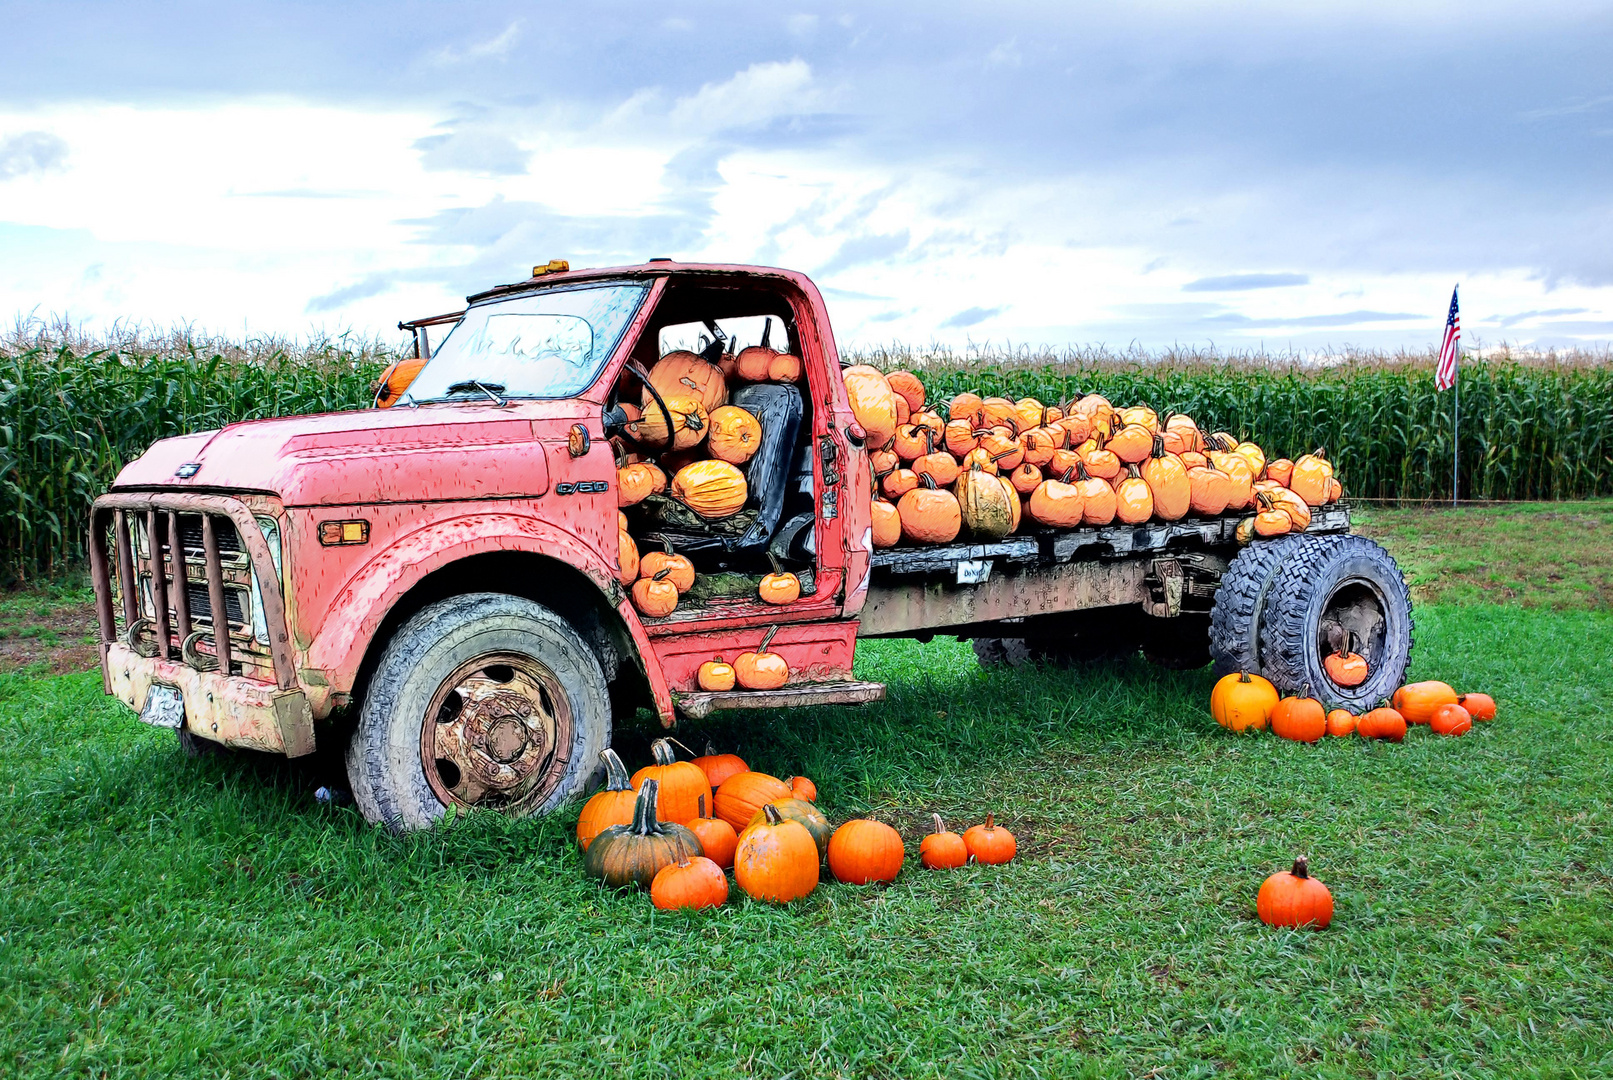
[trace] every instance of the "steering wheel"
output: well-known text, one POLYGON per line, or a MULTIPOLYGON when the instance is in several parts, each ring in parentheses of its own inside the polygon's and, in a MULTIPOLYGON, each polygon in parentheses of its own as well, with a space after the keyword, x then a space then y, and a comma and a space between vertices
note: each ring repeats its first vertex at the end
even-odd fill
POLYGON ((666 423, 667 429, 661 451, 665 452, 674 449, 674 436, 670 410, 661 394, 651 381, 649 373, 639 362, 629 359, 626 364, 629 370, 639 377, 661 410, 666 423))

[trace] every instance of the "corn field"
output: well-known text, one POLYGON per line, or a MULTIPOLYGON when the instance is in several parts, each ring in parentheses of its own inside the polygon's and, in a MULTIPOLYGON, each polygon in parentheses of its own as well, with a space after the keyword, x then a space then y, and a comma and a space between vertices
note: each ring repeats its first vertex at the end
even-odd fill
MULTIPOLYGON (((156 337, 131 333, 93 339, 64 326, 45 328, 32 325, 0 339, 0 576, 13 581, 55 573, 83 559, 85 518, 92 499, 107 488, 121 466, 158 439, 246 419, 365 407, 391 350, 376 341, 342 339, 297 343, 272 338, 238 342, 177 333, 156 337)), ((1322 363, 1297 357, 1073 350, 1061 353, 975 347, 964 353, 897 348, 848 352, 845 359, 918 371, 937 400, 963 390, 1060 402, 1080 392, 1099 392, 1116 402, 1190 413, 1205 428, 1253 438, 1272 453, 1293 456, 1319 446, 1327 449, 1350 495, 1405 500, 1450 498, 1451 394, 1435 392, 1431 354, 1351 354, 1322 363)), ((1603 354, 1466 357, 1462 368, 1461 493, 1465 499, 1559 499, 1613 494, 1613 357, 1603 354)))

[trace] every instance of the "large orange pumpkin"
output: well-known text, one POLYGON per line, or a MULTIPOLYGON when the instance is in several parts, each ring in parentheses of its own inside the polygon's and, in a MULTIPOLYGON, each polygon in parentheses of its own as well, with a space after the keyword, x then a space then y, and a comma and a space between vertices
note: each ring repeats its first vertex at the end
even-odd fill
POLYGON ((743 464, 754 454, 760 445, 762 430, 759 422, 753 414, 738 406, 724 405, 711 411, 709 418, 708 448, 714 457, 735 465, 743 464))
POLYGON ((1280 737, 1294 741, 1313 743, 1320 741, 1327 732, 1326 712, 1322 704, 1313 698, 1291 696, 1280 700, 1271 712, 1270 721, 1271 731, 1280 737))
POLYGON ((775 801, 793 797, 791 788, 779 778, 764 773, 747 771, 730 776, 719 785, 714 798, 714 815, 727 822, 738 831, 743 830, 762 806, 775 801))
POLYGON ((1031 518, 1041 524, 1057 528, 1070 528, 1079 525, 1083 519, 1085 500, 1080 489, 1075 485, 1059 479, 1044 480, 1031 494, 1026 509, 1031 518))
POLYGON ((830 871, 839 882, 860 885, 874 881, 889 882, 894 880, 900 871, 905 855, 903 842, 897 831, 884 823, 866 819, 853 819, 837 828, 827 844, 827 860, 830 871))
POLYGON ((734 858, 735 881, 752 898, 779 903, 785 903, 806 896, 816 888, 819 880, 820 854, 810 832, 800 822, 784 818, 774 806, 763 807, 764 823, 746 829, 739 839, 734 858))
POLYGON ((1212 714, 1218 724, 1236 732, 1265 729, 1279 700, 1279 695, 1274 685, 1262 677, 1245 672, 1227 675, 1217 682, 1212 691, 1210 706, 1212 714))
POLYGON ((694 856, 685 860, 662 867, 651 881, 650 894, 653 905, 662 910, 698 909, 722 906, 729 896, 727 879, 720 864, 706 856, 694 856))
POLYGON ((1164 521, 1175 521, 1185 516, 1191 506, 1192 488, 1187 471, 1180 458, 1165 449, 1163 436, 1155 434, 1150 457, 1142 464, 1141 475, 1150 490, 1154 513, 1164 521))
POLYGON ((1432 680, 1405 685, 1398 689, 1393 696, 1392 705, 1410 724, 1428 724, 1437 707, 1458 703, 1458 696, 1451 686, 1443 682, 1432 680))
POLYGON ((893 391, 905 399, 912 413, 916 414, 923 410, 926 398, 926 391, 920 379, 912 373, 904 370, 899 370, 890 373, 887 377, 887 382, 893 391))
POLYGON ((1129 464, 1140 463, 1151 454, 1153 442, 1151 429, 1139 424, 1127 424, 1105 443, 1105 448, 1116 455, 1122 463, 1129 464))
POLYGON ((719 519, 731 516, 744 508, 748 495, 748 490, 744 476, 735 466, 725 461, 705 460, 685 465, 673 478, 669 489, 670 494, 699 515, 708 519, 719 519))
POLYGON ((1277 927, 1326 929, 1333 916, 1334 906, 1330 891, 1319 881, 1309 876, 1307 859, 1301 855, 1295 861, 1291 871, 1275 873, 1266 879, 1257 894, 1257 913, 1262 922, 1277 927))
POLYGON ((869 365, 855 365, 844 369, 842 375, 853 414, 866 433, 868 446, 882 446, 893 438, 897 425, 897 415, 893 391, 884 374, 869 365))
MULTIPOLYGON (((649 384, 665 398, 680 397, 694 397, 708 413, 725 404, 728 398, 727 384, 720 370, 693 352, 677 350, 662 357, 649 371, 649 384)), ((645 406, 653 403, 654 397, 647 386, 640 397, 645 406)))
MULTIPOLYGON (((831 827, 828 820, 811 801, 793 796, 789 798, 775 800, 767 805, 777 810, 782 819, 799 821, 813 837, 821 860, 825 855, 831 835, 831 827)), ((751 819, 746 828, 752 828, 766 822, 765 807, 751 819)))
POLYGON ((961 509, 956 498, 951 492, 935 488, 927 477, 920 486, 902 496, 897 505, 903 536, 913 543, 949 543, 956 538, 962 527, 961 509))
POLYGON ((576 835, 580 847, 584 852, 600 832, 613 825, 624 825, 632 823, 636 793, 625 767, 613 750, 607 748, 601 752, 600 757, 606 769, 606 785, 585 803, 576 825, 576 835))
POLYGON ((872 523, 871 528, 873 545, 877 548, 888 548, 896 546, 901 538, 901 526, 900 515, 895 505, 887 501, 877 499, 872 502, 872 523))
POLYGON ((1153 515, 1155 509, 1153 495, 1148 483, 1143 479, 1137 466, 1133 464, 1128 466, 1128 475, 1117 484, 1115 489, 1117 506, 1116 517, 1125 524, 1138 524, 1148 521, 1153 515))
POLYGON ((708 414, 697 398, 688 396, 665 397, 666 408, 671 417, 671 446, 667 448, 668 422, 659 402, 652 402, 645 407, 641 419, 627 423, 625 430, 633 439, 649 448, 679 450, 686 450, 698 445, 707 434, 708 414))
POLYGON ((1286 485, 1310 506, 1320 506, 1329 501, 1333 476, 1332 467, 1319 449, 1312 454, 1305 455, 1294 462, 1289 481, 1286 485))
POLYGON ((689 761, 677 762, 672 745, 668 739, 657 739, 650 746, 655 764, 641 768, 632 775, 632 784, 636 790, 647 780, 656 780, 659 785, 656 809, 658 819, 684 825, 702 815, 704 807, 711 798, 711 788, 703 770, 689 761))
POLYGON ((1210 464, 1201 467, 1189 468, 1188 473, 1190 488, 1190 506, 1194 513, 1207 516, 1219 515, 1226 510, 1232 494, 1231 478, 1210 464))

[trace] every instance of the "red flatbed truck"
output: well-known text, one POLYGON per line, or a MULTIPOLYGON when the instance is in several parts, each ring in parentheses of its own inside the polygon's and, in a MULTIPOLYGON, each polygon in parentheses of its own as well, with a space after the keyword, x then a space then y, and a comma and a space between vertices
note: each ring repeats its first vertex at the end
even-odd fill
POLYGON ((808 277, 781 269, 652 261, 640 266, 572 271, 552 262, 529 279, 468 297, 464 311, 409 323, 422 367, 394 407, 254 421, 164 440, 127 465, 92 509, 89 540, 105 689, 151 723, 175 728, 188 748, 235 747, 297 756, 342 747, 355 802, 367 818, 396 830, 429 827, 450 806, 544 813, 587 789, 618 717, 648 706, 666 726, 716 710, 877 701, 885 687, 855 679, 851 664, 859 637, 972 638, 982 663, 1073 662, 1139 650, 1164 664, 1262 672, 1285 691, 1309 686, 1340 704, 1362 707, 1389 693, 1404 677, 1413 629, 1406 583, 1385 551, 1350 532, 1347 506, 1319 508, 1305 533, 1239 547, 1234 516, 1012 535, 1002 542, 877 550, 871 545, 870 457, 849 403, 824 301, 808 277), (763 445, 746 465, 747 510, 721 532, 660 530, 700 568, 702 583, 665 619, 642 618, 618 578, 617 471, 610 438, 623 430, 647 370, 671 344, 699 335, 716 344, 764 325, 781 328, 805 372, 798 385, 754 384, 735 393, 763 422, 763 445), (791 683, 778 691, 703 692, 695 684, 699 663, 754 648, 776 627, 771 647, 790 663, 791 683), (1333 687, 1320 662, 1335 629, 1354 633, 1373 675, 1359 688, 1333 687), (775 558, 799 574, 803 595, 784 607, 761 603, 754 585, 775 558))

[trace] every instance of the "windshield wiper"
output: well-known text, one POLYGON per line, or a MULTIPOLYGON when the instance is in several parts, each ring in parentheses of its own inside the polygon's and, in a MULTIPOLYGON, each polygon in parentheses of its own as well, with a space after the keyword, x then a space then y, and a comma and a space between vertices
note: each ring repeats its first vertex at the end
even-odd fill
POLYGON ((496 406, 502 407, 507 404, 507 399, 501 397, 499 393, 505 390, 505 384, 499 383, 483 383, 475 379, 458 382, 450 385, 445 392, 450 395, 463 392, 480 391, 490 398, 496 406))

